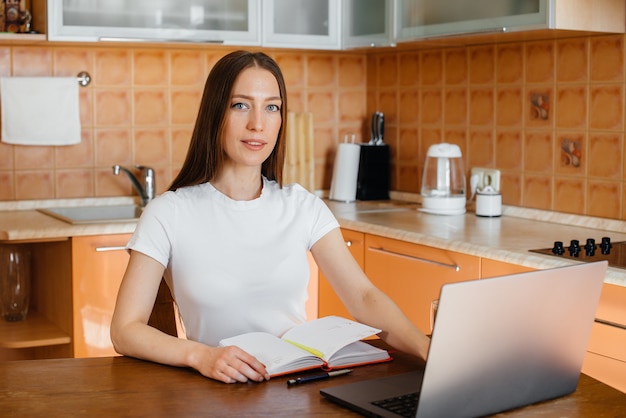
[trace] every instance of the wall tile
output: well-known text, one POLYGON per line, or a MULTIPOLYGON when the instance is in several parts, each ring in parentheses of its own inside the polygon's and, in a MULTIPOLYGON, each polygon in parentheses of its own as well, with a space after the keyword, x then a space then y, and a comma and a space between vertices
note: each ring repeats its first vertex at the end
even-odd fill
POLYGON ((72 169, 56 170, 56 197, 61 198, 79 198, 89 196, 94 196, 94 185, 93 172, 92 168, 88 168, 84 169, 72 169))
POLYGON ((358 122, 362 121, 366 118, 365 111, 365 103, 363 91, 356 91, 352 92, 339 92, 339 118, 338 122, 344 124, 342 123, 358 122))
POLYGON ((555 171, 558 174, 563 174, 579 176, 584 176, 586 172, 587 162, 588 157, 585 153, 587 143, 586 134, 581 132, 573 132, 558 132, 556 136, 555 151, 555 162, 556 160, 555 171))
POLYGON ((576 86, 570 86, 557 88, 555 109, 556 117, 556 127, 562 129, 571 129, 582 128, 587 125, 587 91, 585 86, 576 86))
POLYGON ((0 47, 0 76, 8 76, 12 75, 11 70, 11 65, 12 61, 11 56, 11 49, 7 47, 0 47))
POLYGON ((53 64, 53 76, 74 76, 83 71, 87 71, 93 78, 93 54, 91 51, 76 47, 64 47, 60 48, 55 48, 52 50, 53 64))
POLYGON ((502 200, 503 204, 507 205, 511 205, 518 206, 522 205, 522 176, 518 174, 514 174, 503 172, 501 172, 501 188, 502 200))
POLYGON ((104 90, 95 90, 95 122, 97 126, 130 126, 131 120, 131 99, 130 92, 126 89, 108 89, 104 90))
POLYGON ((608 180, 619 180, 623 179, 624 156, 623 143, 624 133, 590 133, 588 148, 588 176, 608 180))
POLYGON ((93 75, 93 82, 95 86, 128 86, 131 82, 131 62, 130 51, 122 48, 106 49, 96 50, 94 54, 95 62, 95 70, 93 75))
POLYGON ((410 126, 419 123, 420 105, 420 95, 418 89, 402 89, 399 93, 398 123, 410 126))
POLYGON ((553 171, 553 163, 554 159, 553 154, 554 147, 553 138, 550 132, 534 131, 527 131, 525 136, 524 147, 524 172, 543 173, 547 175, 551 175, 553 171))
POLYGON ((421 85, 426 86, 436 86, 442 84, 443 64, 443 54, 441 50, 429 50, 421 53, 420 64, 421 85))
POLYGON ((495 167, 501 170, 508 170, 521 172, 523 159, 522 144, 523 144, 521 131, 515 130, 502 130, 496 132, 495 153, 495 167))
POLYGON ((359 88, 365 84, 366 78, 366 70, 365 63, 362 57, 349 55, 351 56, 341 57, 341 56, 337 58, 338 66, 338 84, 340 88, 347 88, 354 87, 359 88))
POLYGON ((14 170, 14 152, 15 146, 13 145, 7 144, 3 142, 0 142, 0 170, 14 170))
POLYGON ((332 91, 320 91, 318 92, 309 92, 307 101, 308 105, 308 110, 314 113, 315 117, 315 124, 322 124, 333 123, 336 111, 335 96, 332 91))
POLYGON ((62 146, 54 147, 55 159, 55 166, 58 168, 92 168, 94 165, 94 155, 93 136, 91 130, 83 130, 80 143, 75 145, 62 146))
POLYGON ((197 117, 202 95, 202 91, 198 89, 184 89, 173 89, 171 92, 170 106, 171 110, 171 123, 175 125, 186 124, 190 125, 194 124, 197 117))
POLYGON ((133 85, 140 86, 152 86, 156 85, 160 86, 164 86, 168 84, 170 79, 169 74, 169 57, 167 52, 162 50, 138 50, 134 51, 132 56, 133 78, 133 85))
POLYGON ((466 83, 468 79, 468 73, 467 52, 465 48, 455 48, 444 51, 445 69, 445 85, 461 85, 466 83))
POLYGON ((164 129, 157 129, 145 128, 135 130, 133 141, 134 145, 134 164, 149 166, 163 166, 169 163, 169 157, 171 153, 169 147, 169 133, 164 129))
POLYGON ((205 56, 197 51, 183 51, 172 50, 169 55, 170 61, 169 65, 170 67, 171 86, 203 86, 206 80, 208 74, 208 70, 206 64, 205 56))
POLYGON ((521 127, 523 122, 523 97, 523 90, 519 87, 513 87, 509 88, 498 88, 496 92, 496 125, 502 127, 521 127))
POLYGON ((571 39, 566 39, 557 41, 557 82, 586 82, 588 75, 588 43, 587 38, 575 38, 571 39))
POLYGON ((491 45, 484 45, 486 46, 472 47, 469 48, 469 62, 470 84, 489 84, 494 82, 495 78, 495 46, 491 45))
POLYGON ((524 176, 523 183, 523 192, 522 205, 526 207, 547 210, 552 209, 551 201, 552 199, 552 178, 540 175, 532 175, 528 174, 524 176))
POLYGON ((171 147, 171 159, 172 165, 181 166, 185 159, 191 140, 193 129, 185 128, 172 128, 171 139, 172 144, 171 147))
POLYGON ((336 84, 337 66, 335 64, 335 60, 332 55, 312 54, 307 57, 307 85, 311 87, 334 87, 336 84))
POLYGON ((54 147, 50 146, 19 146, 15 146, 14 151, 14 162, 16 170, 39 169, 54 168, 54 147))
POLYGON ((554 79, 555 66, 554 47, 554 41, 540 41, 538 42, 530 42, 526 44, 525 51, 526 75, 525 81, 528 83, 543 83, 552 82, 554 79))
POLYGON ((467 90, 464 88, 450 88, 445 90, 444 112, 445 116, 444 121, 446 125, 466 125, 467 123, 468 103, 467 90))
POLYGON ((16 199, 15 195, 14 180, 14 173, 11 171, 0 171, 0 200, 7 200, 7 201, 16 199))
POLYGON ((18 200, 45 199, 53 198, 55 195, 54 178, 52 170, 27 170, 23 171, 17 171, 15 175, 15 181, 16 187, 15 198, 18 200))
POLYGON ((133 160, 132 155, 131 140, 129 130, 123 129, 95 129, 95 149, 96 167, 108 167, 108 170, 111 171, 110 166, 118 164, 127 166, 131 164, 133 160))
POLYGON ((28 47, 15 47, 13 50, 13 63, 12 75, 21 77, 36 76, 49 76, 53 75, 52 66, 52 52, 50 48, 42 47, 28 47))
POLYGON ((494 132, 490 129, 471 129, 469 133, 469 145, 465 151, 467 156, 465 159, 468 165, 466 171, 474 167, 494 167, 495 163, 494 158, 494 132))
POLYGON ((168 106, 169 102, 168 92, 164 89, 135 89, 133 93, 133 108, 134 112, 133 125, 168 125, 170 120, 168 106))
POLYGON ((591 86, 590 91, 590 113, 589 128, 603 130, 623 130, 624 126, 624 85, 601 85, 599 86, 591 86))
POLYGON ((398 82, 399 86, 416 86, 419 84, 420 60, 420 55, 416 52, 398 53, 398 82))
POLYGON ((585 180, 579 178, 557 177, 554 184, 554 206, 562 212, 578 214, 582 214, 585 212, 586 190, 585 180))
POLYGON ((588 205, 587 214, 593 216, 611 218, 618 218, 621 212, 620 208, 621 204, 619 200, 621 185, 617 182, 612 182, 589 180, 587 194, 588 196, 587 207, 588 205))
POLYGON ((421 118, 421 123, 428 125, 437 124, 441 123, 442 119, 443 104, 442 93, 440 89, 422 89, 421 94, 420 112, 421 118))
POLYGON ((511 43, 513 44, 508 44, 498 45, 496 51, 496 79, 498 83, 520 83, 523 81, 524 71, 524 51, 523 44, 511 43))
POLYGON ((470 114, 469 118, 470 126, 491 126, 495 120, 494 95, 494 90, 491 88, 471 88, 469 92, 469 104, 470 114))
POLYGON ((612 36, 589 37, 590 49, 590 77, 591 81, 606 82, 624 82, 624 35, 614 35, 612 36))

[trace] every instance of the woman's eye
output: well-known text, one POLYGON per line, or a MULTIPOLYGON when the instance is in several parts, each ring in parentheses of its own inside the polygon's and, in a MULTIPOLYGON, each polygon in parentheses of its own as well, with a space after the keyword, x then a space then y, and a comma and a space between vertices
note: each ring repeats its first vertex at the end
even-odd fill
POLYGON ((242 110, 247 108, 247 105, 243 103, 234 103, 232 106, 232 108, 242 110))
POLYGON ((280 110, 280 106, 275 104, 271 104, 267 106, 267 109, 271 112, 279 112, 280 110))

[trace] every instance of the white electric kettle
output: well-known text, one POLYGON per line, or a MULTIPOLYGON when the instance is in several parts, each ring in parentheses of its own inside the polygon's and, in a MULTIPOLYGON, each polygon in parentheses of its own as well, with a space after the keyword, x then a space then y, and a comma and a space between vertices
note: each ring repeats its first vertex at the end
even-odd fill
POLYGON ((465 213, 466 199, 466 182, 461 151, 458 145, 446 143, 439 143, 429 147, 423 172, 421 192, 422 200, 422 211, 435 214, 446 215, 455 215, 465 213))

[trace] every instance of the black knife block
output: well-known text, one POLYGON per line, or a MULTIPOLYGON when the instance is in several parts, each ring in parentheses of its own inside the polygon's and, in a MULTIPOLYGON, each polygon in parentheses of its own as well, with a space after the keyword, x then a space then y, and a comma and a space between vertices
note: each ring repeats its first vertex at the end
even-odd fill
POLYGON ((390 176, 390 150, 388 144, 381 145, 361 144, 360 154, 359 167, 357 181, 357 191, 356 200, 389 200, 390 176))

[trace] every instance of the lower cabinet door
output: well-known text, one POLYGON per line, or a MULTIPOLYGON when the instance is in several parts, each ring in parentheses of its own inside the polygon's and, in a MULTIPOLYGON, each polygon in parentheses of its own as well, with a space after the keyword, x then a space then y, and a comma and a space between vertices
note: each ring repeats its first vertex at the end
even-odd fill
POLYGON ((384 292, 395 301, 403 311, 422 332, 430 335, 430 313, 432 300, 438 299, 442 285, 446 283, 478 279, 480 271, 480 258, 478 257, 392 239, 366 234, 365 241, 365 272, 372 281, 384 292))
POLYGON ((73 327, 74 357, 95 357, 117 355, 110 340, 110 325, 119 287, 128 262, 129 256, 124 247, 130 238, 129 234, 72 237, 73 327))

